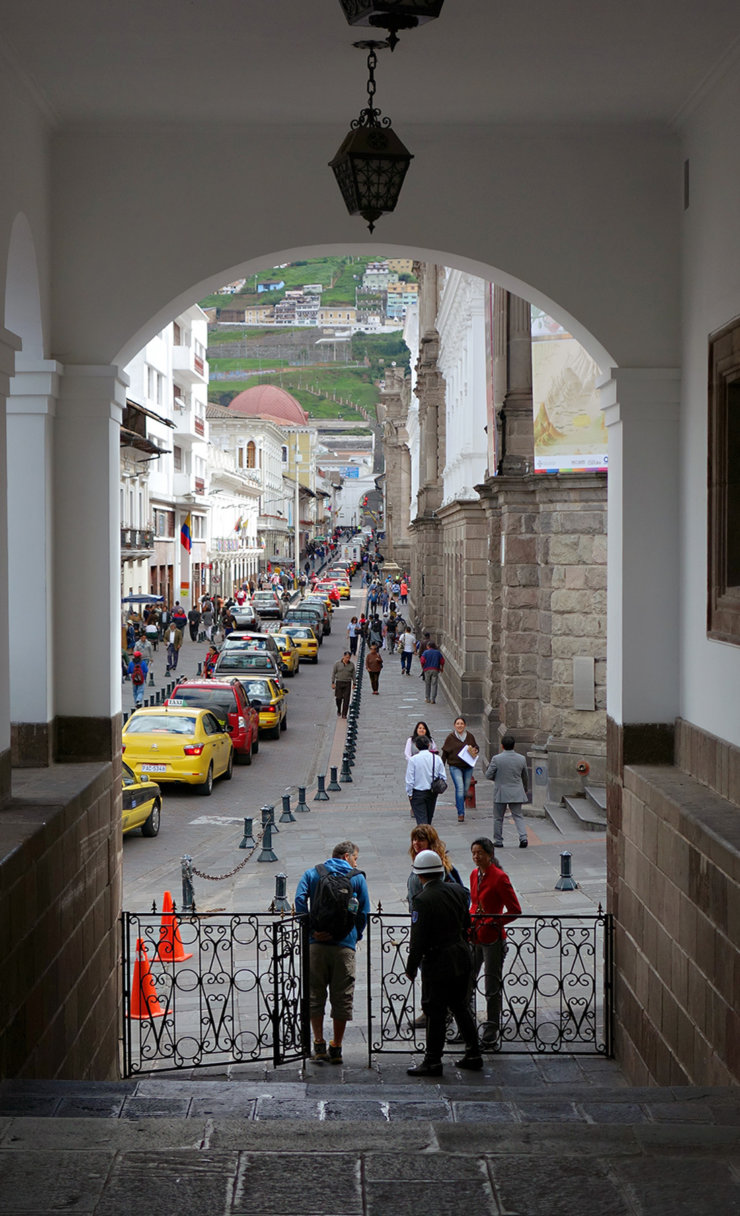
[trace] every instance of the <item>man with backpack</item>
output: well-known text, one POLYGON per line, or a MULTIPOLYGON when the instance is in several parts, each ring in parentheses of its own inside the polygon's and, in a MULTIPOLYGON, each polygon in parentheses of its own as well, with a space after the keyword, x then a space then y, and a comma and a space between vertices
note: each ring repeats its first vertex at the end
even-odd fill
POLYGON ((342 1064, 342 1043, 347 1022, 352 1019, 357 943, 361 939, 370 909, 369 894, 364 874, 357 869, 358 846, 350 841, 342 841, 334 847, 331 859, 304 872, 297 886, 295 904, 297 914, 308 918, 310 931, 309 948, 309 983, 310 1017, 314 1041, 312 1060, 342 1064), (333 1028, 332 1041, 327 1045, 322 1028, 328 990, 333 1028))
POLYGON ((148 669, 148 665, 142 658, 141 650, 135 650, 128 666, 128 671, 133 687, 134 706, 138 707, 143 704, 144 694, 148 669))

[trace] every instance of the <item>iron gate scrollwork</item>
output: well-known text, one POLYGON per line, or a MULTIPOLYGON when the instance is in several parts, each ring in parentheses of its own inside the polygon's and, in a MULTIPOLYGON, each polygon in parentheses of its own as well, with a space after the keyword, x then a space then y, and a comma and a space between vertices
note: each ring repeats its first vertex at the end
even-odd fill
POLYGON ((193 1068, 221 1063, 245 1063, 269 1060, 275 1065, 300 1059, 308 1052, 310 1041, 306 984, 307 927, 298 917, 269 914, 229 914, 207 913, 179 914, 168 922, 165 915, 122 913, 123 996, 123 1069, 125 1077, 144 1071, 193 1068))
MULTIPOLYGON (((613 926, 611 914, 599 913, 595 915, 519 916, 510 924, 507 917, 486 917, 488 923, 498 919, 505 924, 507 937, 501 989, 501 1010, 494 1050, 511 1053, 550 1053, 565 1052, 609 1056, 613 1055, 613 926)), ((366 932, 368 1044, 370 1061, 374 1054, 423 1050, 425 1037, 421 1028, 420 983, 412 984, 404 974, 411 927, 410 916, 379 913, 370 915, 366 932)), ((487 1014, 482 970, 471 995, 478 1022, 485 1023, 487 1014)))

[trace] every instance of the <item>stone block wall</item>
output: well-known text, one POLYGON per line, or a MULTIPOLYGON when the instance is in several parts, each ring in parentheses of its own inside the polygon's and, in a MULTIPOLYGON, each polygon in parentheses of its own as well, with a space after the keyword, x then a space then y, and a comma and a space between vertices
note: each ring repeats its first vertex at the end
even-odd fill
POLYGON ((454 710, 472 721, 480 718, 483 702, 483 690, 489 667, 488 652, 489 617, 488 586, 488 527, 484 511, 479 501, 455 501, 438 510, 443 577, 441 590, 442 600, 440 640, 445 657, 444 684, 454 710))
POLYGON ((119 1076, 120 1011, 121 1007, 119 920, 122 878, 120 753, 115 763, 62 764, 40 769, 24 769, 13 774, 13 797, 0 813, 0 919, 4 932, 3 984, 0 1005, 0 1077, 110 1079, 119 1076))
POLYGON ((684 722, 678 722, 675 737, 676 765, 626 763, 632 751, 628 733, 610 723, 609 858, 610 905, 616 917, 616 1043, 618 1056, 633 1083, 724 1085, 740 1082, 740 751, 684 722), (621 746, 624 750, 623 782, 616 780, 612 766, 621 746))

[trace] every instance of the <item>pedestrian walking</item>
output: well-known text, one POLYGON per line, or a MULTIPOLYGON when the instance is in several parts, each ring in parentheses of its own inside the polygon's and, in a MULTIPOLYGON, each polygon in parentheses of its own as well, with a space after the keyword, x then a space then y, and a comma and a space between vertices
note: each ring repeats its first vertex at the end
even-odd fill
POLYGON ((401 653, 401 673, 411 676, 411 662, 416 649, 416 638, 408 624, 398 638, 398 643, 401 653))
POLYGON ((167 668, 171 671, 177 669, 179 653, 183 640, 181 630, 172 623, 166 627, 164 639, 167 649, 167 668))
POLYGON ((406 778, 406 792, 410 802, 411 809, 417 824, 431 824, 435 809, 437 796, 432 788, 434 778, 443 776, 444 768, 438 756, 431 751, 429 738, 420 735, 417 739, 417 752, 407 761, 406 778))
POLYGON ((202 622, 204 630, 209 640, 211 639, 214 620, 214 612, 213 605, 210 599, 206 599, 203 603, 202 608, 202 622))
POLYGON ((471 917, 470 940, 473 946, 473 984, 483 968, 486 1017, 480 1042, 481 1049, 495 1051, 500 1048, 500 1025, 502 1002, 503 966, 507 948, 505 926, 521 913, 521 907, 508 876, 495 859, 493 842, 488 837, 481 837, 472 842, 471 853, 475 868, 470 875, 471 917))
POLYGON ((441 753, 442 759, 448 765, 455 791, 455 799, 459 824, 465 821, 465 801, 472 779, 474 766, 467 763, 460 755, 467 748, 471 758, 476 758, 479 750, 475 738, 467 728, 465 719, 460 716, 454 722, 453 731, 447 736, 443 744, 441 753))
POLYGON ((383 643, 383 627, 380 619, 376 614, 369 619, 367 635, 369 644, 376 644, 379 650, 383 643))
POLYGON ((420 654, 420 658, 425 684, 425 699, 427 703, 436 703, 439 676, 444 668, 444 657, 435 642, 431 641, 420 654))
POLYGON ((385 625, 385 646, 390 654, 394 653, 396 642, 396 637, 398 626, 398 619, 395 613, 391 612, 385 625))
POLYGON ((369 894, 364 874, 357 869, 359 848, 352 841, 342 841, 333 848, 331 858, 321 865, 305 871, 298 883, 295 899, 296 914, 309 918, 309 1012, 314 1042, 312 1058, 319 1062, 342 1063, 342 1044, 347 1022, 352 1019, 356 964, 356 947, 362 936, 370 909, 369 894), (324 1035, 324 1020, 328 992, 333 1034, 328 1046, 324 1035))
POLYGON ((345 651, 342 657, 334 666, 332 673, 332 688, 334 692, 337 709, 337 715, 346 719, 352 690, 354 686, 356 670, 349 651, 345 651))
POLYGON ((203 677, 207 679, 211 678, 219 655, 219 651, 215 643, 211 642, 205 657, 203 664, 203 677))
POLYGON ((201 621, 201 613, 195 606, 189 610, 187 616, 188 626, 191 639, 193 642, 197 641, 199 629, 201 621))
POLYGON ((406 605, 408 601, 408 582, 403 578, 400 584, 399 596, 401 604, 406 605))
POLYGON ((357 616, 353 616, 350 621, 347 627, 347 634, 349 641, 350 655, 356 655, 358 646, 358 641, 360 633, 360 628, 357 616))
POLYGON ((371 642, 369 650, 365 660, 365 665, 369 675, 372 693, 372 695, 379 695, 379 679, 383 666, 383 660, 379 650, 378 642, 371 642))
POLYGON ((423 721, 419 721, 415 726, 410 737, 407 739, 404 754, 406 759, 410 760, 419 750, 417 745, 420 738, 428 738, 430 750, 434 753, 438 751, 430 732, 428 725, 423 721))
POLYGON ((526 758, 515 750, 515 738, 507 733, 501 740, 501 751, 493 757, 485 774, 486 778, 494 781, 494 847, 503 847, 503 822, 507 806, 510 811, 519 836, 519 848, 526 848, 528 844, 527 830, 521 811, 522 804, 528 798, 528 771, 526 758))
POLYGON ((137 649, 133 653, 132 658, 128 666, 128 673, 131 680, 133 691, 134 707, 140 707, 143 703, 144 693, 148 671, 148 666, 142 657, 141 651, 137 649))
POLYGON ((421 1063, 406 1070, 411 1077, 439 1077, 443 1071, 442 1059, 448 1010, 454 1016, 465 1044, 465 1055, 455 1063, 460 1068, 479 1071, 483 1068, 476 1025, 469 1008, 469 994, 472 965, 471 951, 467 939, 470 926, 468 899, 464 888, 454 882, 445 882, 445 868, 441 858, 434 850, 423 850, 414 857, 413 869, 422 882, 422 889, 414 898, 411 922, 410 948, 406 968, 406 976, 413 981, 421 967, 422 984, 421 1005, 426 1018, 427 1032, 426 1050, 421 1063))

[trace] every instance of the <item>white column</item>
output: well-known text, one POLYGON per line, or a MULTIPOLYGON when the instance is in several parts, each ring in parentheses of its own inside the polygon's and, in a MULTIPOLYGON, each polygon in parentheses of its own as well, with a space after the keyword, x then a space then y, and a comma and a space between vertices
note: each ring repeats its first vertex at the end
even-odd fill
POLYGON ((54 452, 54 588, 53 599, 56 711, 60 717, 109 718, 121 710, 120 631, 120 427, 128 380, 118 368, 110 366, 67 366, 63 375, 57 411, 54 452))
POLYGON ((608 431, 607 712, 616 723, 671 723, 679 713, 680 685, 679 656, 679 425, 680 373, 677 369, 615 369, 601 385, 602 407, 608 431))
POLYGON ((0 326, 0 622, 4 623, 0 629, 0 803, 10 794, 10 684, 8 612, 9 592, 7 491, 7 446, 6 403, 14 370, 14 361, 21 344, 19 339, 9 331, 0 326))
POLYGON ((57 362, 21 355, 17 357, 8 405, 8 495, 10 595, 9 616, 11 642, 10 661, 11 722, 48 726, 54 715, 53 687, 52 556, 53 436, 61 367, 57 362))

